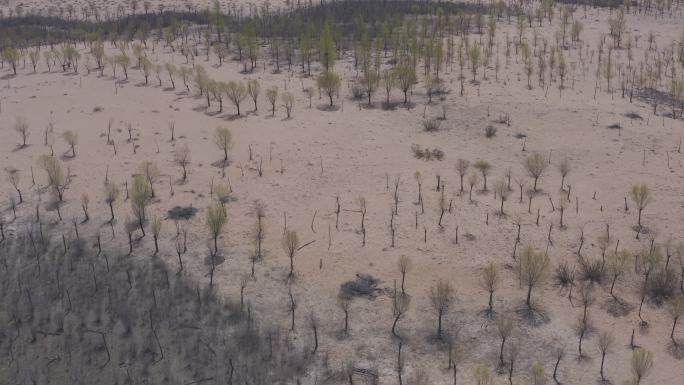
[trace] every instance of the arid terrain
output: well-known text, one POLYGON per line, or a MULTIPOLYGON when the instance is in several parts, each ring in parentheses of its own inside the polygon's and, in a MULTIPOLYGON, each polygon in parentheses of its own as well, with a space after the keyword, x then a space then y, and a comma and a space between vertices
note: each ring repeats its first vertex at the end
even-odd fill
MULTIPOLYGON (((684 32, 682 2, 603 7, 543 2, 490 6, 394 2, 339 2, 308 8, 271 3, 289 14, 229 15, 229 10, 261 2, 227 2, 207 13, 187 12, 186 1, 152 1, 149 16, 139 4, 108 5, 112 20, 105 23, 81 12, 87 1, 0 1, 0 51, 4 62, 0 73, 0 221, 3 231, 0 247, 0 383, 329 384, 377 383, 382 384, 680 384, 684 354, 684 169, 681 142, 684 135, 684 32), (191 308, 193 321, 182 321, 174 300, 191 308)), ((206 9, 210 2, 192 2, 196 9, 206 9)))

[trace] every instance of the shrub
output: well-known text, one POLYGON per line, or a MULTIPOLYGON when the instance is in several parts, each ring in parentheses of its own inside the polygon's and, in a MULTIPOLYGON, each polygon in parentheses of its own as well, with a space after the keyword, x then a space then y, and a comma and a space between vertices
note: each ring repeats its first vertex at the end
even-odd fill
POLYGON ((425 131, 429 132, 433 132, 439 130, 441 123, 442 122, 435 118, 427 118, 429 119, 424 119, 422 124, 425 131))
POLYGON ((495 136, 497 131, 497 128, 491 125, 490 125, 485 128, 485 135, 487 138, 491 138, 495 136))

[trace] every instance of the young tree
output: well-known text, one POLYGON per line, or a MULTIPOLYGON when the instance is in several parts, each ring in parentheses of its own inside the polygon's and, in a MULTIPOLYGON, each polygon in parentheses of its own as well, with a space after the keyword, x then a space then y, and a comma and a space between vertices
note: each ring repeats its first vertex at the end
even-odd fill
POLYGON ((142 174, 149 185, 150 198, 155 198, 154 183, 157 181, 161 174, 161 172, 155 163, 151 161, 144 161, 139 168, 141 174, 142 174))
POLYGON ((131 191, 131 205, 133 214, 137 221, 143 237, 146 235, 144 227, 146 220, 146 209, 149 202, 150 192, 149 184, 142 175, 136 175, 133 179, 131 191))
MULTIPOLYGON (((363 75, 361 79, 361 83, 366 94, 368 99, 368 105, 371 106, 372 102, 372 95, 378 89, 380 79, 377 72, 371 68, 366 68, 363 75)), ((388 99, 389 101, 389 94, 388 99)))
POLYGON ((632 257, 631 253, 626 250, 619 250, 621 251, 609 253, 606 259, 606 269, 608 273, 611 278, 611 284, 609 293, 614 299, 618 299, 613 293, 615 285, 619 277, 621 277, 625 272, 628 264, 632 257))
POLYGON ((287 230, 284 235, 282 241, 282 245, 287 255, 290 260, 290 271, 287 278, 292 278, 294 275, 294 258, 299 248, 299 240, 296 231, 292 230, 287 230))
POLYGON ((491 169, 491 167, 490 163, 484 160, 477 160, 479 161, 475 162, 474 167, 475 168, 481 173, 484 181, 483 187, 483 191, 487 191, 487 176, 489 173, 491 169))
POLYGON ((405 285, 404 287, 406 273, 411 269, 412 265, 411 260, 409 257, 405 256, 401 256, 398 261, 398 268, 402 276, 401 285, 402 294, 405 294, 405 285))
POLYGON ((214 255, 218 254, 218 238, 221 232, 223 227, 227 221, 227 212, 225 206, 219 203, 211 205, 207 208, 206 219, 206 223, 211 233, 213 239, 214 247, 214 255))
POLYGON ((68 130, 63 133, 63 138, 68 145, 70 146, 72 153, 72 158, 76 157, 75 152, 75 146, 78 142, 78 135, 77 133, 70 130, 68 130))
POLYGON ((396 76, 396 71, 389 69, 383 70, 383 75, 382 79, 386 94, 386 106, 389 107, 390 103, 391 90, 396 86, 397 77, 396 76))
POLYGON ((187 167, 190 162, 190 150, 188 144, 184 142, 184 144, 176 148, 174 153, 174 157, 175 161, 182 169, 182 180, 186 182, 187 176, 187 167))
POLYGON ((153 236, 155 248, 155 254, 159 253, 159 251, 158 240, 161 232, 162 226, 162 219, 157 216, 156 216, 152 219, 151 224, 151 228, 153 236))
POLYGON ((404 104, 408 104, 408 94, 416 80, 416 76, 415 67, 408 63, 401 63, 395 68, 396 74, 396 78, 398 82, 399 87, 402 91, 404 95, 404 104))
POLYGON ((500 216, 506 216, 504 209, 504 203, 507 199, 510 194, 510 190, 509 190, 505 180, 501 179, 495 182, 494 187, 495 196, 498 195, 501 202, 500 207, 500 216))
POLYGON ((340 308, 344 313, 344 327, 343 329, 344 335, 348 335, 349 327, 349 313, 351 305, 351 297, 343 293, 340 293, 337 298, 337 303, 340 308))
POLYGON ((534 250, 531 246, 526 246, 521 251, 517 259, 518 264, 517 269, 520 281, 528 287, 526 299, 526 304, 528 310, 532 310, 531 296, 532 290, 536 285, 540 283, 544 276, 549 263, 549 258, 546 253, 534 250))
POLYGON ((224 152, 224 161, 228 161, 228 151, 233 147, 232 136, 231 131, 226 127, 217 127, 215 131, 214 140, 215 144, 224 152))
POLYGON ((336 52, 335 43, 331 26, 327 21, 323 27, 320 37, 319 52, 319 60, 324 67, 326 72, 330 71, 333 67, 336 60, 336 52))
POLYGON ((231 101, 236 107, 238 117, 240 114, 240 104, 247 96, 247 89, 242 82, 229 81, 227 84, 225 91, 228 97, 231 101))
POLYGON ((632 354, 631 363, 631 368, 635 385, 641 385, 641 380, 649 374, 652 368, 653 364, 653 356, 652 352, 647 350, 643 348, 635 348, 632 354))
POLYGON ((19 199, 19 204, 23 203, 23 198, 22 193, 19 187, 19 184, 21 179, 21 175, 19 171, 17 170, 8 170, 7 173, 7 178, 8 182, 12 185, 17 192, 19 199))
POLYGON ((559 173, 560 173, 562 178, 561 183, 561 190, 564 190, 564 181, 566 177, 569 173, 571 169, 571 167, 568 159, 564 158, 561 162, 558 167, 559 173))
POLYGON ((394 319, 391 330, 392 335, 397 338, 401 339, 400 335, 396 331, 396 327, 399 321, 404 314, 408 311, 410 303, 410 297, 407 295, 396 293, 395 291, 393 299, 393 313, 394 319))
POLYGON ((638 184, 634 185, 631 191, 631 198, 635 203, 637 207, 638 213, 638 227, 641 228, 642 227, 641 222, 642 211, 644 210, 651 201, 651 192, 648 186, 644 184, 638 184))
POLYGON ((247 91, 253 101, 255 111, 259 110, 258 109, 257 100, 261 89, 258 80, 252 79, 251 79, 247 81, 247 91))
POLYGON ((481 272, 480 281, 481 287, 489 293, 488 308, 485 313, 488 318, 492 318, 494 316, 493 301, 493 296, 500 282, 499 272, 493 262, 489 262, 481 272))
POLYGON ((278 87, 276 86, 270 86, 266 91, 266 96, 268 100, 272 107, 272 115, 273 117, 275 113, 275 109, 278 93, 278 87))
POLYGON ((532 382, 533 385, 546 385, 546 377, 543 365, 539 362, 535 362, 532 366, 531 368, 532 382))
POLYGON ((466 175, 470 162, 467 160, 460 158, 456 160, 456 169, 458 172, 460 179, 460 191, 462 194, 464 190, 463 183, 464 176, 466 175))
POLYGON ((329 99, 329 104, 331 108, 333 105, 333 98, 339 91, 341 85, 341 81, 338 75, 333 72, 327 71, 319 75, 317 82, 319 88, 327 95, 329 99))
POLYGON ((684 293, 680 293, 673 296, 669 299, 667 303, 668 307, 668 311, 672 317, 673 321, 670 337, 674 345, 678 347, 678 343, 674 336, 675 330, 679 319, 684 317, 684 293))
POLYGON ((606 381, 604 373, 604 364, 606 355, 610 352, 614 343, 615 339, 613 335, 608 331, 604 331, 599 334, 598 342, 597 340, 598 347, 601 353, 601 357, 600 374, 602 382, 606 381))
POLYGON ((525 159, 524 166, 526 170, 529 174, 534 180, 534 185, 533 189, 536 193, 537 189, 537 184, 538 180, 542 175, 548 164, 548 163, 540 153, 535 153, 529 156, 525 159))
POLYGON ((431 287, 429 295, 430 301, 433 309, 437 315, 438 319, 437 338, 442 339, 442 318, 448 311, 454 299, 453 294, 453 290, 450 284, 447 282, 440 280, 436 286, 431 287))
POLYGON ((477 366, 474 373, 475 381, 475 385, 495 385, 495 380, 494 376, 489 368, 485 366, 477 366))
POLYGON ((105 201, 108 205, 110 209, 111 218, 109 219, 111 224, 115 218, 114 214, 113 205, 119 195, 119 189, 112 181, 107 181, 104 185, 105 201))
POLYGON ((46 172, 48 179, 48 185, 60 204, 63 200, 64 193, 71 181, 71 175, 68 169, 66 175, 59 160, 52 156, 43 155, 39 160, 39 164, 46 172))
POLYGON ((294 103, 294 95, 288 92, 284 92, 281 96, 283 103, 283 107, 284 107, 286 111, 286 115, 288 119, 290 118, 294 103))
POLYGON ((13 72, 14 75, 17 75, 17 66, 20 56, 20 52, 16 48, 10 47, 6 47, 2 53, 2 57, 5 61, 11 65, 13 72))
POLYGON ((468 56, 470 60, 471 65, 471 69, 473 77, 473 81, 476 81, 477 69, 480 63, 481 49, 479 43, 475 42, 471 44, 471 45, 468 51, 468 56))
POLYGON ((505 365, 504 360, 504 352, 505 344, 511 334, 513 330, 514 324, 514 320, 512 316, 508 313, 501 313, 496 316, 495 320, 496 328, 498 334, 502 341, 501 342, 499 360, 499 364, 502 369, 505 365))
POLYGON ((22 138, 22 142, 21 146, 22 148, 26 147, 27 143, 26 142, 29 135, 30 134, 29 125, 26 119, 22 117, 17 117, 16 120, 15 127, 14 125, 14 130, 18 132, 22 138))

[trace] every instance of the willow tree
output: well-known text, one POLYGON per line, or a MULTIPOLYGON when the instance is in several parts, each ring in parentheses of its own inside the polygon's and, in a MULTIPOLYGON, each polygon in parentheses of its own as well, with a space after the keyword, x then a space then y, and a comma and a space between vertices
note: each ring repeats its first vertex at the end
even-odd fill
POLYGON ((69 145, 72 152, 72 158, 76 156, 75 150, 75 146, 78 142, 78 135, 77 133, 70 130, 66 130, 62 135, 65 142, 69 145))
POLYGON ((227 221, 227 211, 225 206, 220 203, 217 203, 212 205, 207 208, 206 217, 206 224, 212 236, 214 245, 214 255, 218 254, 218 238, 221 232, 223 227, 227 221))
POLYGON ((133 179, 131 191, 131 206, 133 214, 137 221, 143 237, 146 235, 144 227, 147 218, 146 211, 150 196, 150 189, 147 180, 141 175, 136 175, 133 179))
POLYGON ((517 258, 518 265, 517 270, 521 283, 527 286, 526 305, 528 310, 532 310, 531 296, 533 288, 539 284, 543 278, 549 264, 549 258, 547 254, 543 252, 537 251, 530 246, 525 246, 517 258))
POLYGON ((336 50, 335 43, 332 30, 330 25, 327 21, 324 26, 320 36, 319 47, 319 60, 325 69, 325 73, 326 72, 330 71, 334 66, 336 59, 336 50))
POLYGON ((534 184, 533 189, 536 193, 538 180, 540 178, 547 167, 548 163, 540 153, 534 153, 526 158, 524 162, 524 166, 526 170, 529 174, 534 180, 534 184))
POLYGON ((642 227, 641 222, 642 212, 651 201, 651 192, 648 186, 644 184, 638 184, 633 186, 630 194, 632 199, 635 203, 637 207, 638 213, 638 227, 641 228, 642 227))
POLYGON ((224 152, 224 161, 228 161, 228 151, 233 147, 232 136, 231 131, 226 127, 217 127, 215 131, 214 137, 214 141, 217 146, 224 152))
POLYGON ((110 209, 110 215, 111 213, 110 222, 111 224, 115 218, 114 212, 113 205, 119 195, 119 188, 115 184, 110 181, 106 181, 104 185, 105 201, 108 205, 110 209))
POLYGON ((452 286, 447 282, 440 280, 435 286, 431 287, 429 295, 431 305, 438 318, 437 338, 442 338, 443 323, 442 321, 443 317, 448 311, 454 299, 453 290, 452 286))
POLYGON ((240 116, 241 114, 240 109, 240 105, 243 100, 248 96, 248 91, 243 82, 229 81, 225 87, 225 92, 229 99, 235 106, 237 111, 237 115, 240 116))
POLYGON ((297 252, 299 248, 299 239, 296 231, 292 230, 287 230, 283 236, 282 243, 283 248, 287 255, 290 261, 290 271, 287 278, 292 278, 294 275, 294 259, 297 252))
POLYGON ((333 98, 339 91, 341 85, 341 81, 338 75, 331 71, 327 71, 320 74, 317 81, 318 87, 327 95, 329 99, 329 104, 331 108, 333 105, 333 98))

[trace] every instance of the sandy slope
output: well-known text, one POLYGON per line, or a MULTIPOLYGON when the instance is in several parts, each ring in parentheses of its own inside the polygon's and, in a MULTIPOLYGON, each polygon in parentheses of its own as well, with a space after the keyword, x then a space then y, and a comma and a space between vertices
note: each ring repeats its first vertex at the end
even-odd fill
MULTIPOLYGON (((334 300, 340 284, 358 273, 373 273, 388 289, 399 276, 395 263, 400 255, 410 255, 414 266, 407 278, 407 290, 413 299, 409 313, 398 328, 406 337, 407 374, 424 367, 435 385, 451 383, 444 352, 437 354, 427 336, 434 332, 435 321, 429 307, 428 290, 441 278, 455 286, 458 301, 447 317, 449 325, 461 328, 460 383, 471 381, 473 366, 483 363, 493 367, 499 355, 494 325, 479 314, 486 304, 486 293, 478 287, 477 274, 487 261, 494 261, 503 273, 503 287, 495 296, 497 308, 519 308, 525 293, 511 268, 516 218, 522 222, 522 241, 544 250, 549 223, 555 224, 549 251, 554 267, 561 261, 573 261, 582 228, 586 237, 583 254, 594 259, 601 255, 595 243, 608 224, 621 246, 636 250, 648 244, 648 236, 637 242, 631 229, 637 220, 633 205, 625 213, 623 200, 634 183, 647 183, 654 191, 654 200, 643 215, 657 242, 680 238, 684 230, 683 174, 682 155, 674 151, 684 131, 683 122, 652 115, 652 107, 600 91, 593 99, 595 62, 583 72, 578 64, 561 98, 556 82, 547 92, 535 82, 529 91, 521 66, 513 58, 495 81, 492 69, 479 86, 467 83, 465 98, 458 95, 457 70, 445 75, 452 92, 426 109, 422 85, 414 90, 415 109, 379 109, 380 92, 372 109, 350 100, 346 83, 336 111, 325 111, 325 99, 315 98, 311 110, 300 86, 313 85, 312 79, 260 71, 245 77, 288 88, 296 97, 293 119, 286 119, 282 106, 272 118, 263 93, 256 113, 248 100, 242 106, 247 115, 236 119, 227 100, 220 114, 193 93, 187 95, 180 84, 176 90, 142 83, 141 72, 131 69, 129 82, 114 81, 108 68, 103 78, 96 74, 47 72, 42 63, 36 75, 27 67, 15 78, 6 77, 1 91, 0 168, 20 168, 27 197, 35 204, 39 197, 29 192, 31 165, 38 185, 46 182, 35 160, 50 150, 42 145, 42 132, 49 119, 54 120, 57 133, 70 129, 79 133, 76 159, 70 159, 66 145, 58 138, 54 148, 76 177, 66 196, 65 217, 80 215, 79 196, 88 192, 93 204, 89 230, 103 233, 107 250, 119 249, 125 240, 121 223, 130 210, 128 202, 117 202, 117 239, 111 240, 101 188, 106 168, 110 178, 123 185, 145 159, 155 161, 163 170, 152 212, 162 215, 174 205, 193 205, 201 211, 190 223, 191 253, 186 257, 198 279, 204 280, 207 235, 203 210, 209 203, 210 181, 224 182, 219 169, 211 165, 222 157, 212 141, 214 127, 229 126, 236 142, 227 171, 236 201, 229 203, 229 224, 220 242, 228 260, 217 269, 219 288, 226 296, 237 296, 240 276, 249 273, 254 200, 266 203, 266 259, 257 266, 257 282, 250 282, 246 292, 256 314, 287 327, 285 276, 289 265, 279 243, 286 215, 288 228, 298 231, 303 244, 315 240, 296 257, 297 282, 292 289, 299 301, 297 339, 310 343, 304 317, 312 310, 322 322, 322 348, 338 368, 353 354, 359 365, 378 365, 384 383, 394 382, 393 346, 389 332, 392 320, 391 299, 385 294, 374 300, 355 299, 351 314, 352 338, 336 339, 343 318, 334 300), (494 215, 500 203, 490 194, 476 193, 473 204, 458 193, 455 159, 487 159, 493 166, 489 186, 511 169, 514 177, 524 177, 521 161, 534 150, 551 156, 552 165, 539 182, 544 193, 532 202, 533 214, 527 214, 527 203, 519 204, 516 188, 506 204, 507 217, 494 215), (571 160, 572 170, 566 182, 573 187, 563 230, 558 230, 558 212, 552 212, 548 197, 558 201, 560 182, 557 165, 564 156, 571 160), (389 223, 393 192, 386 190, 386 178, 401 177, 396 247, 390 248, 389 223), (192 153, 189 182, 179 184, 180 168, 173 164, 172 150, 181 143, 189 143, 192 153), (446 197, 453 200, 453 211, 445 216, 442 230, 437 225, 439 192, 435 191, 437 173, 446 180, 446 197), (446 154, 444 161, 422 162, 411 155, 411 144, 441 148, 446 154), (13 124, 17 116, 27 117, 32 129, 28 148, 18 149, 13 124), (422 115, 441 116, 441 104, 449 108, 440 132, 429 134, 421 131, 422 115), (424 174, 425 212, 414 229, 417 193, 414 171, 424 174), (359 196, 368 200, 367 243, 362 247, 356 201, 359 196), (113 139, 117 142, 118 156, 105 142, 104 132, 109 118, 114 118, 113 139), (343 206, 338 232, 334 229, 335 196, 339 194, 343 206), (130 121, 135 129, 136 155, 124 129, 130 121), (167 122, 176 121, 178 140, 170 143, 167 122), (483 128, 490 124, 499 127, 496 137, 486 140, 483 128), (511 115, 511 127, 494 122, 503 114, 511 115), (624 125, 621 133, 605 128, 614 122, 624 125), (643 121, 625 118, 627 111, 641 114, 643 121), (514 135, 527 134, 526 152, 521 152, 523 141, 514 135), (536 208, 540 208, 540 227, 535 226, 536 208), (263 177, 257 176, 256 167, 263 161, 263 177), (328 250, 328 226, 332 226, 332 243, 328 250), (454 238, 457 225, 460 237, 457 245, 454 238), (254 159, 248 160, 250 144, 254 159)), ((590 312, 595 327, 584 345, 589 358, 578 363, 574 326, 582 311, 577 299, 571 307, 564 293, 557 292, 549 277, 533 296, 549 313, 550 322, 537 328, 517 327, 514 338, 524 346, 517 372, 526 376, 533 361, 541 361, 549 374, 554 368, 549 348, 565 343, 568 353, 559 373, 566 384, 588 384, 597 381, 600 356, 595 344, 598 331, 611 330, 618 341, 606 364, 606 375, 616 384, 627 378, 631 352, 627 346, 634 327, 638 344, 655 352, 656 362, 647 384, 676 384, 681 378, 680 363, 667 352, 670 320, 664 309, 645 304, 644 316, 651 328, 639 331, 636 311, 618 319, 606 314, 607 289, 600 290, 590 312)), ((682 33, 675 20, 629 17, 629 27, 642 34, 655 30, 662 45, 682 33)), ((606 12, 588 11, 582 43, 594 47, 600 33, 606 33, 606 12)), ((218 68, 212 63, 203 63, 217 79, 244 79, 233 62, 218 68)), ((620 295, 638 307, 637 279, 632 275, 618 283, 620 295)), ((165 221, 162 256, 172 265, 176 263, 170 238, 175 234, 173 221, 165 221)), ((184 58, 157 50, 154 61, 183 63, 184 58)), ((349 59, 335 65, 349 80, 355 74, 349 59)), ((502 23, 498 36, 515 35, 514 27, 502 23)), ((153 245, 145 238, 137 253, 143 257, 153 245)), ((566 55, 569 62, 577 62, 577 49, 566 55)), ((544 27, 544 36, 551 36, 555 29, 544 27)), ((24 205, 21 210, 29 213, 34 205, 24 205)))

